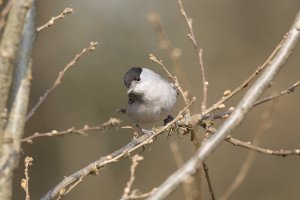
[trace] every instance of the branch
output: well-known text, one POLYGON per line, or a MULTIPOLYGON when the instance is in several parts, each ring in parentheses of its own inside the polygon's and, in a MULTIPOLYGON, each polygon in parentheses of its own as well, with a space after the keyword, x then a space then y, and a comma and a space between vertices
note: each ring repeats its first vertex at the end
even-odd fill
MULTIPOLYGON (((222 200, 227 200, 231 195, 242 183, 246 177, 255 159, 256 155, 254 151, 249 151, 247 156, 234 180, 230 185, 228 188, 219 199, 222 200)), ((256 132, 253 140, 253 144, 258 145, 261 139, 261 137, 266 131, 272 127, 272 122, 270 117, 272 112, 274 108, 275 103, 273 103, 268 110, 264 112, 261 116, 261 123, 256 132)))
POLYGON ((192 21, 193 21, 192 19, 188 17, 186 12, 183 6, 182 0, 178 0, 178 4, 180 9, 180 11, 186 22, 188 26, 190 32, 187 35, 188 37, 192 43, 197 55, 198 63, 201 72, 202 86, 203 99, 201 104, 201 110, 202 114, 206 109, 207 103, 207 89, 208 83, 206 79, 205 72, 205 70, 203 60, 202 58, 203 50, 199 48, 193 29, 192 21))
POLYGON ((62 19, 66 17, 68 15, 72 13, 73 13, 74 10, 71 8, 66 8, 57 16, 53 17, 45 24, 37 28, 37 32, 41 32, 43 30, 52 26, 56 20, 62 19))
POLYGON ((211 183, 210 178, 208 171, 208 167, 206 163, 204 161, 203 163, 203 169, 205 173, 205 175, 209 189, 209 192, 211 196, 211 199, 214 200, 216 199, 214 193, 213 188, 211 183))
POLYGON ((62 136, 70 134, 77 134, 85 136, 90 132, 93 131, 99 131, 99 130, 103 131, 111 127, 115 127, 120 125, 122 121, 116 118, 111 118, 106 122, 104 123, 99 126, 95 126, 91 127, 87 125, 86 125, 82 128, 77 129, 73 127, 66 130, 61 131, 53 130, 51 132, 39 133, 37 132, 29 136, 22 139, 21 138, 21 142, 26 142, 32 144, 34 139, 42 137, 47 137, 62 136))
POLYGON ((29 166, 33 166, 32 165, 33 158, 27 156, 24 161, 25 165, 24 176, 25 174, 25 180, 24 177, 21 181, 21 186, 25 192, 26 195, 25 200, 30 200, 29 185, 29 178, 30 178, 28 173, 29 169, 29 166))
MULTIPOLYGON (((162 24, 160 17, 160 15, 156 12, 150 12, 147 17, 149 22, 150 22, 154 29, 157 33, 159 37, 159 46, 162 50, 166 51, 171 61, 175 71, 176 77, 177 75, 178 80, 181 80, 181 83, 185 83, 188 87, 189 88, 190 86, 185 73, 181 70, 182 66, 180 60, 182 53, 181 49, 177 48, 175 48, 169 39, 168 36, 164 30, 162 24)), ((188 103, 187 104, 185 100, 185 105, 189 104, 188 103)), ((187 94, 184 95, 187 96, 187 94)))
POLYGON ((300 27, 300 12, 299 12, 292 27, 291 28, 286 39, 282 45, 282 46, 271 62, 267 66, 265 71, 262 74, 248 90, 244 96, 239 103, 236 109, 229 117, 220 127, 217 132, 204 142, 197 152, 196 155, 186 162, 186 164, 166 179, 165 182, 147 199, 156 200, 163 199, 170 195, 174 190, 178 188, 186 178, 194 174, 201 165, 204 160, 209 157, 212 153, 221 143, 241 122, 247 113, 252 107, 255 102, 260 96, 274 78, 288 58, 291 54, 297 42, 299 37, 300 27))
POLYGON ((223 97, 217 102, 212 106, 205 110, 206 111, 202 114, 205 115, 212 112, 213 111, 219 109, 219 106, 223 104, 226 101, 231 98, 240 91, 248 86, 250 82, 260 75, 263 71, 268 65, 281 48, 287 37, 287 35, 286 34, 283 38, 275 48, 268 58, 266 60, 261 66, 258 66, 256 70, 244 81, 236 88, 233 91, 227 90, 223 93, 223 97))
POLYGON ((78 54, 64 67, 62 71, 60 71, 56 79, 50 88, 47 90, 46 91, 43 96, 42 95, 37 103, 31 110, 26 117, 26 122, 34 115, 36 111, 44 102, 48 96, 61 82, 66 72, 79 61, 79 60, 85 53, 94 51, 96 47, 99 44, 96 42, 90 42, 90 45, 86 48, 85 48, 78 54))
POLYGON ((0 111, 3 115, 3 107, 8 110, 5 119, 1 118, 0 141, 0 199, 5 200, 11 199, 12 191, 12 183, 15 170, 18 166, 20 147, 20 138, 22 137, 25 123, 25 118, 28 106, 30 86, 31 74, 31 57, 34 43, 36 36, 35 28, 36 14, 36 1, 25 0, 23 1, 14 1, 4 33, 3 38, 4 39, 4 35, 11 33, 11 37, 6 38, 10 41, 1 41, 0 76, 0 97, 1 105, 0 111), (7 73, 2 74, 3 70, 7 67, 11 68, 5 72, 7 73), (20 27, 14 27, 18 25, 21 26, 21 36, 18 32, 20 27), (10 82, 8 83, 2 84, 5 79, 10 82), (11 89, 11 83, 12 79, 14 79, 14 83, 11 89), (6 118, 5 125, 4 129, 3 123, 6 118), (11 75, 13 69, 16 71, 11 75), (10 101, 7 102, 8 95, 10 101), (4 144, 2 138, 4 135, 4 144), (13 20, 21 20, 17 22, 13 20), (6 75, 6 78, 1 75, 6 75), (4 89, 9 85, 9 88, 4 89), (14 39, 17 41, 12 41, 14 39), (16 65, 15 70, 14 65, 16 65))
MULTIPOLYGON (((284 95, 288 94, 295 91, 295 90, 299 85, 300 87, 300 81, 296 81, 293 85, 290 86, 286 89, 272 95, 257 101, 254 103, 253 107, 255 107, 262 104, 280 97, 284 95)), ((205 123, 204 121, 207 120, 225 119, 234 111, 234 107, 231 107, 226 111, 222 113, 213 114, 213 115, 205 117, 207 119, 203 119, 203 121, 205 123)))
POLYGON ((132 164, 130 168, 130 177, 127 183, 125 189, 124 187, 124 192, 121 198, 121 200, 131 199, 128 197, 130 196, 130 192, 132 187, 132 185, 135 179, 135 175, 136 167, 138 166, 139 162, 143 160, 145 158, 141 156, 140 156, 137 154, 135 155, 131 158, 132 162, 132 164))
POLYGON ((283 95, 288 94, 295 91, 295 88, 299 86, 300 85, 300 81, 297 81, 297 82, 293 84, 293 85, 282 91, 278 93, 276 93, 268 97, 262 99, 256 102, 253 106, 256 106, 264 103, 279 97, 283 95))
POLYGON ((4 125, 7 119, 7 104, 9 97, 9 91, 12 84, 14 65, 16 62, 18 51, 22 36, 22 32, 28 10, 32 0, 20 0, 15 2, 14 3, 8 17, 6 26, 3 33, 0 45, 0 106, 0 146, 2 146, 3 140, 3 133, 4 125))
POLYGON ((233 138, 229 135, 226 137, 226 141, 227 141, 232 144, 236 146, 239 146, 247 149, 254 150, 254 151, 268 155, 273 155, 280 156, 284 157, 290 155, 300 155, 300 149, 287 150, 283 149, 279 150, 273 150, 260 147, 254 145, 249 142, 240 141, 240 140, 233 138))
POLYGON ((188 109, 195 100, 195 98, 193 98, 189 105, 185 107, 182 111, 180 111, 176 118, 165 126, 159 128, 159 129, 148 131, 143 130, 144 134, 138 138, 134 138, 132 142, 128 143, 127 145, 116 151, 91 163, 85 167, 70 175, 66 177, 52 189, 40 199, 42 200, 49 200, 54 198, 61 193, 63 193, 69 188, 73 188, 74 184, 76 184, 78 180, 82 180, 86 176, 90 174, 94 174, 98 172, 98 168, 99 169, 109 164, 119 161, 119 159, 127 157, 133 152, 139 148, 144 146, 153 142, 155 137, 161 134, 166 131, 169 131, 172 126, 179 120, 182 118, 182 114, 188 109))

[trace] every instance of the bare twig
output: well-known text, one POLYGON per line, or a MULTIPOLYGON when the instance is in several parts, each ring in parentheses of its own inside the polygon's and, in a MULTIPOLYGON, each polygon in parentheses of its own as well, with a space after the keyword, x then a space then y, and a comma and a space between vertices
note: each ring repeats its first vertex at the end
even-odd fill
MULTIPOLYGON (((180 68, 179 64, 179 60, 178 60, 181 54, 181 53, 180 49, 174 48, 173 47, 162 27, 159 14, 157 13, 152 13, 148 15, 148 19, 158 33, 160 37, 160 47, 168 52, 169 56, 171 59, 174 66, 176 72, 179 74, 180 68)), ((166 73, 173 81, 178 90, 183 98, 185 105, 188 105, 190 100, 188 98, 188 93, 183 91, 183 90, 176 76, 172 75, 167 68, 163 63, 162 60, 158 60, 153 54, 150 54, 149 57, 154 63, 159 64, 166 73)), ((173 141, 170 145, 170 147, 173 153, 176 162, 178 166, 181 166, 183 162, 181 157, 180 159, 180 152, 174 152, 179 149, 178 148, 177 144, 173 141)), ((192 182, 185 182, 183 186, 184 194, 186 199, 192 199, 192 182)), ((195 143, 197 143, 196 140, 193 130, 191 133, 191 140, 195 143)), ((187 110, 187 114, 189 115, 191 110, 187 110)))
POLYGON ((294 92, 295 88, 299 86, 300 85, 300 81, 297 81, 297 82, 293 84, 293 85, 282 91, 278 93, 276 93, 268 97, 262 99, 256 102, 253 106, 256 106, 266 102, 274 99, 286 94, 288 94, 292 92, 294 92))
MULTIPOLYGON (((278 98, 282 96, 290 93, 295 91, 295 90, 299 85, 300 87, 300 81, 297 81, 292 85, 285 89, 272 95, 257 101, 255 103, 253 106, 254 107, 262 104, 267 102, 278 98)), ((207 119, 203 119, 203 121, 206 120, 210 120, 221 119, 219 118, 223 119, 227 118, 234 110, 233 106, 226 111, 222 113, 213 114, 213 115, 207 117, 207 119)))
MULTIPOLYGON (((172 43, 169 39, 167 33, 164 31, 159 13, 155 12, 152 12, 148 14, 148 20, 153 27, 156 33, 158 34, 159 38, 159 46, 162 50, 166 51, 171 61, 175 71, 175 73, 179 80, 183 83, 189 88, 191 87, 187 78, 186 75, 182 69, 182 66, 180 60, 182 53, 181 49, 179 48, 174 47, 172 43)), ((185 106, 189 103, 185 102, 185 106)))
POLYGON ((260 75, 263 71, 270 63, 271 61, 281 48, 286 39, 288 35, 285 35, 278 45, 277 45, 273 51, 270 55, 262 65, 257 67, 257 69, 245 80, 236 88, 232 91, 229 90, 225 91, 223 97, 217 102, 212 106, 205 110, 205 111, 203 115, 205 115, 212 112, 213 111, 218 109, 220 105, 221 105, 240 91, 248 86, 250 82, 260 75))
MULTIPOLYGON (((234 180, 228 188, 220 198, 220 200, 227 200, 235 190, 239 187, 246 177, 249 171, 255 158, 255 152, 253 151, 249 151, 247 156, 234 180)), ((256 132, 254 137, 253 142, 254 145, 258 145, 261 139, 262 134, 266 132, 267 130, 271 128, 272 124, 270 117, 271 114, 274 109, 274 103, 273 103, 268 110, 269 111, 264 112, 261 117, 261 123, 256 132)))
POLYGON ((30 200, 29 185, 29 180, 30 178, 28 173, 29 169, 29 166, 33 165, 32 164, 33 158, 27 156, 24 161, 25 165, 25 171, 24 169, 25 179, 23 178, 21 181, 21 186, 25 192, 26 196, 25 200, 30 200))
POLYGON ((290 155, 300 155, 300 149, 296 149, 288 150, 290 149, 273 150, 260 147, 254 145, 249 142, 240 141, 240 140, 233 138, 230 135, 226 137, 226 141, 227 141, 233 144, 233 145, 242 147, 247 149, 254 150, 254 151, 268 155, 273 155, 280 156, 284 157, 290 155))
POLYGON ((79 60, 85 53, 94 51, 96 47, 99 44, 96 42, 90 42, 90 45, 86 48, 85 48, 78 54, 64 67, 62 71, 60 71, 56 79, 50 88, 46 90, 46 91, 43 96, 42 95, 37 103, 31 110, 28 114, 26 118, 26 122, 27 121, 33 116, 36 111, 44 102, 48 96, 61 82, 66 72, 79 61, 79 60))
POLYGON ((61 131, 53 130, 49 132, 41 133, 39 133, 37 132, 29 136, 22 139, 21 138, 21 142, 26 142, 32 144, 34 139, 42 137, 47 137, 62 136, 70 134, 77 134, 85 136, 90 132, 93 131, 99 131, 99 130, 103 131, 111 127, 116 127, 120 125, 121 124, 121 120, 116 118, 111 118, 106 122, 104 123, 99 126, 95 126, 91 127, 87 125, 84 126, 84 127, 76 129, 77 128, 72 127, 66 130, 61 131))
POLYGON ((161 127, 158 129, 147 131, 143 135, 129 143, 127 145, 116 151, 91 163, 87 166, 81 169, 76 172, 65 178, 46 194, 40 200, 47 200, 52 199, 56 196, 60 194, 60 192, 66 190, 66 188, 69 188, 80 179, 92 173, 96 173, 98 169, 102 168, 108 164, 116 162, 122 158, 128 157, 131 153, 139 148, 144 146, 153 142, 153 138, 170 129, 173 124, 182 118, 182 114, 190 107, 195 100, 195 98, 193 98, 190 103, 190 104, 180 111, 176 118, 165 126, 161 127))
POLYGON ((144 193, 139 192, 141 191, 136 190, 132 191, 132 192, 128 197, 127 199, 130 200, 143 199, 149 197, 156 189, 157 188, 153 188, 150 192, 144 193))
POLYGON ((202 113, 206 110, 207 102, 207 89, 208 83, 206 79, 205 72, 205 70, 203 60, 202 58, 203 50, 199 48, 194 32, 192 23, 193 19, 189 18, 183 6, 182 0, 178 0, 178 4, 180 9, 180 11, 186 22, 188 26, 190 32, 187 35, 188 37, 192 43, 197 55, 198 63, 201 72, 202 86, 203 98, 201 107, 201 111, 202 113))
POLYGON ((181 55, 181 50, 177 48, 174 48, 166 33, 163 28, 160 18, 160 16, 158 13, 154 12, 153 12, 148 15, 148 20, 154 28, 154 29, 158 34, 160 39, 159 43, 159 47, 163 50, 164 50, 168 53, 176 72, 179 72, 180 70, 179 58, 181 55))
POLYGON ((211 185, 210 177, 208 172, 208 168, 205 162, 203 162, 203 167, 205 174, 206 179, 208 184, 209 190, 211 197, 212 200, 215 200, 215 196, 213 190, 212 183, 211 185))
POLYGON ((121 198, 122 200, 129 199, 128 197, 130 196, 130 192, 132 187, 132 185, 135 179, 135 175, 136 167, 138 166, 139 162, 143 160, 144 159, 143 157, 138 155, 137 153, 136 155, 135 155, 131 158, 132 162, 132 164, 130 168, 130 177, 127 183, 122 196, 121 198))
POLYGON ((262 74, 248 90, 244 96, 240 101, 236 109, 229 117, 220 127, 217 132, 204 142, 197 152, 196 155, 186 162, 186 164, 174 173, 160 186, 158 188, 148 199, 156 200, 163 199, 170 195, 181 184, 188 177, 195 174, 196 170, 201 166, 202 162, 212 154, 212 153, 220 144, 241 122, 245 116, 248 111, 253 107, 253 105, 274 78, 288 58, 291 54, 298 40, 300 31, 300 12, 299 12, 292 27, 291 28, 287 37, 280 49, 266 68, 266 69, 262 74))
POLYGON ((62 19, 66 17, 68 15, 72 13, 73 13, 74 10, 71 8, 66 8, 57 16, 53 17, 45 24, 37 28, 37 32, 40 32, 46 28, 48 28, 52 26, 56 20, 62 19))

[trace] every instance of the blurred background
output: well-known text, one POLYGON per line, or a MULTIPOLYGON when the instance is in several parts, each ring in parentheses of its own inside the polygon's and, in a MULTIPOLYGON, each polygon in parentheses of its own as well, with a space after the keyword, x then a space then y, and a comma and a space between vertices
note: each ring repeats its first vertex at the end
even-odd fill
MULTIPOLYGON (((26 125, 26 136, 39 132, 68 129, 73 126, 78 128, 87 124, 91 126, 99 125, 113 116, 123 120, 123 126, 133 124, 126 116, 115 113, 116 109, 127 103, 126 91, 123 85, 123 75, 130 66, 145 66, 165 75, 159 66, 149 61, 149 53, 153 53, 157 58, 162 59, 171 72, 175 72, 168 54, 160 48, 159 37, 146 17, 151 13, 158 12, 164 29, 174 47, 179 48, 182 54, 179 59, 181 67, 179 77, 184 77, 180 81, 185 89, 198 99, 192 108, 194 114, 200 111, 201 97, 201 76, 194 50, 186 35, 189 30, 178 9, 177 1, 167 0, 162 1, 122 0, 107 1, 103 0, 52 0, 38 2, 38 26, 43 25, 53 16, 57 15, 66 7, 71 7, 76 11, 39 34, 34 52, 33 75, 30 109, 36 104, 40 96, 51 86, 60 70, 78 53, 92 41, 98 41, 99 45, 94 52, 84 55, 81 59, 65 76, 62 83, 48 98, 26 125)), ((300 0, 281 0, 249 1, 232 0, 218 1, 202 0, 198 1, 186 0, 184 4, 186 11, 193 20, 194 29, 199 45, 204 51, 203 57, 208 81, 208 102, 210 106, 220 98, 225 90, 233 89, 249 76, 259 65, 263 63, 289 29, 300 6, 300 0)), ((62 179, 93 161, 114 151, 128 143, 132 138, 132 131, 125 129, 111 129, 105 132, 95 132, 86 137, 75 135, 36 139, 33 144, 22 144, 23 154, 14 184, 14 199, 24 199, 25 195, 20 186, 20 181, 23 176, 24 157, 28 155, 34 157, 33 165, 30 169, 30 190, 32 199, 38 199, 62 179)), ((300 195, 299 187, 300 175, 299 171, 300 161, 299 156, 278 157, 256 153, 256 158, 245 180, 230 199, 273 199, 299 199, 300 195)), ((272 127, 262 135, 260 146, 276 150, 300 148, 299 120, 300 116, 299 106, 300 94, 297 88, 295 93, 283 97, 272 103, 267 103, 252 110, 241 125, 234 131, 233 136, 244 141, 251 141, 262 121, 261 116, 272 107, 272 127)), ((64 198, 73 200, 86 199, 120 199, 129 176, 131 159, 123 159, 116 163, 108 166, 101 170, 99 176, 89 176, 64 198)), ((146 192, 160 185, 177 167, 170 149, 168 138, 162 135, 142 153, 145 158, 138 166, 133 188, 146 192)), ((224 142, 207 161, 213 187, 217 198, 221 196, 235 178, 249 151, 224 142)), ((286 88, 299 79, 300 45, 292 56, 272 85, 264 95, 266 96, 286 88)), ((194 147, 188 136, 178 138, 175 133, 171 140, 177 141, 185 161, 193 155, 194 147)), ((183 199, 182 189, 178 189, 169 199, 183 199)), ((231 100, 226 106, 235 106, 244 91, 231 100)), ((205 181, 204 183, 205 199, 210 199, 205 181)), ((182 108, 182 100, 180 100, 174 114, 182 108)))

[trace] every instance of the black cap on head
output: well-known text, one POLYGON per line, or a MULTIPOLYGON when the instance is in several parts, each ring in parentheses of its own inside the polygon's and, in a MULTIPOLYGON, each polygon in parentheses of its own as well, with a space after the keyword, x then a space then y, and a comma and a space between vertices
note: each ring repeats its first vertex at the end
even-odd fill
POLYGON ((138 76, 139 78, 142 71, 142 68, 138 67, 132 67, 132 68, 128 70, 124 76, 124 83, 127 88, 129 88, 130 85, 132 81, 137 79, 138 76))

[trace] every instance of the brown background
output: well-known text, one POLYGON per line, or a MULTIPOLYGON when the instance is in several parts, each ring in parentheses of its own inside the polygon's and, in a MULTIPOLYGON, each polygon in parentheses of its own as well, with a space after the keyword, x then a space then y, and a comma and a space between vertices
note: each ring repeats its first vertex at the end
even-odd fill
MULTIPOLYGON (((38 25, 42 25, 52 17, 58 14, 66 7, 72 7, 76 12, 39 34, 34 54, 33 77, 30 108, 37 102, 39 97, 50 87, 59 72, 72 58, 92 41, 98 41, 99 45, 96 51, 85 56, 65 76, 63 82, 49 97, 26 126, 26 136, 38 131, 62 130, 73 126, 80 127, 86 124, 95 125, 105 121, 112 116, 118 117, 124 120, 124 125, 132 125, 127 117, 115 113, 115 110, 127 102, 125 90, 122 81, 123 74, 130 66, 145 66, 161 72, 160 68, 147 59, 150 52, 161 58, 172 72, 171 63, 167 55, 159 48, 157 35, 147 20, 147 15, 153 11, 159 12, 165 29, 174 46, 180 48, 183 53, 181 59, 182 69, 189 82, 182 85, 199 99, 193 108, 193 112, 199 112, 201 95, 200 71, 196 61, 196 56, 191 44, 185 35, 188 31, 186 24, 179 12, 176 1, 166 0, 162 1, 122 0, 109 1, 105 0, 53 0, 39 2, 38 25)), ((286 0, 244 1, 238 0, 212 1, 208 0, 194 1, 184 1, 187 13, 194 19, 194 28, 198 42, 204 50, 204 59, 209 85, 209 105, 215 102, 226 89, 233 89, 238 85, 266 59, 291 25, 300 6, 300 0, 286 0)), ((22 144, 24 154, 34 157, 33 165, 30 169, 30 190, 32 199, 38 199, 65 176, 70 174, 102 156, 106 155, 123 146, 131 140, 130 130, 117 130, 113 129, 103 133, 96 133, 85 137, 73 135, 64 137, 38 139, 32 145, 22 144)), ((298 156, 290 156, 285 158, 257 154, 256 159, 245 181, 230 199, 273 199, 299 199, 300 195, 299 187, 300 175, 299 171, 300 161, 298 156)), ((298 90, 294 94, 282 97, 277 101, 272 115, 273 125, 262 137, 261 146, 273 149, 292 148, 300 148, 299 121, 300 116, 299 107, 300 94, 298 90)), ((64 199, 119 199, 129 176, 130 160, 124 159, 117 163, 106 167, 98 176, 89 176, 64 199)), ((166 136, 162 135, 143 154, 145 159, 138 167, 134 187, 146 192, 161 184, 176 168, 166 136)), ((247 150, 225 143, 207 160, 212 182, 217 198, 224 192, 235 177, 248 152, 247 150)), ((299 79, 300 45, 265 95, 284 89, 299 79)), ((261 114, 270 107, 270 102, 251 111, 242 124, 232 135, 245 141, 251 140, 261 120, 261 114)), ((186 161, 192 154, 195 149, 187 137, 179 138, 174 135, 173 140, 177 140, 186 161)), ((23 175, 23 156, 14 185, 14 199, 24 199, 24 194, 20 187, 20 180, 23 175)), ((168 199, 183 199, 182 193, 179 189, 168 199)), ((241 95, 231 100, 230 105, 235 105, 241 95)), ((181 108, 181 100, 176 110, 181 108)), ((205 185, 207 199, 207 189, 205 185)))

